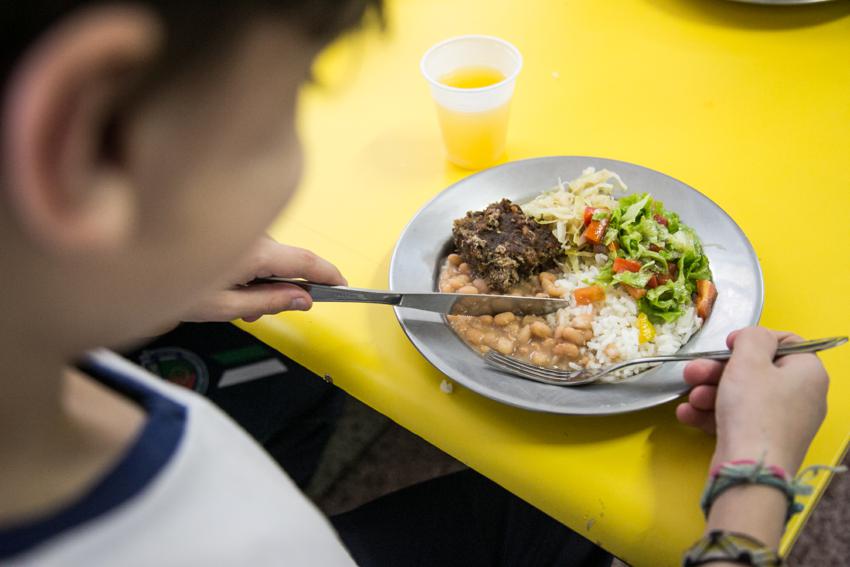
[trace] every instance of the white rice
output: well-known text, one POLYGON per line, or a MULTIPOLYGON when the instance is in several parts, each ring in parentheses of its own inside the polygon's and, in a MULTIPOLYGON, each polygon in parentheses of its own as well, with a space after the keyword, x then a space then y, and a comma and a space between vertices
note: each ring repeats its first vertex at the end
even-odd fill
MULTIPOLYGON (((656 335, 654 341, 639 344, 637 322, 637 301, 619 287, 607 287, 605 301, 592 305, 576 305, 572 292, 577 288, 591 286, 598 275, 599 267, 607 260, 607 256, 599 255, 595 264, 588 262, 583 265, 583 271, 563 274, 556 283, 567 290, 566 298, 570 300, 570 306, 548 316, 551 324, 567 326, 576 315, 583 313, 593 313, 592 329, 594 336, 582 350, 590 359, 588 368, 596 368, 623 361, 645 356, 672 354, 679 350, 702 325, 702 319, 697 316, 693 305, 688 306, 681 317, 673 322, 655 325, 656 335)), ((618 372, 615 378, 624 377, 645 370, 645 366, 633 366, 618 372)))

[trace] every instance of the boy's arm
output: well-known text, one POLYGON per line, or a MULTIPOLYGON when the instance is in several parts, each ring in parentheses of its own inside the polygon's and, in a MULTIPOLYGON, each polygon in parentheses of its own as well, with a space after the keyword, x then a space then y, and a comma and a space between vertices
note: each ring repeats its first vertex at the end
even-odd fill
POLYGON ((182 321, 195 322, 228 321, 241 318, 247 322, 255 321, 264 315, 290 310, 309 310, 313 300, 307 292, 296 286, 285 284, 264 284, 247 287, 236 287, 257 278, 275 276, 306 279, 315 282, 336 285, 347 285, 346 280, 333 264, 307 250, 278 243, 265 235, 256 244, 231 282, 231 288, 215 292, 198 303, 182 317, 182 321))
MULTIPOLYGON (((731 461, 750 459, 781 467, 790 475, 796 475, 810 444, 826 413, 827 374, 819 359, 813 354, 792 355, 773 360, 778 344, 801 341, 800 337, 787 333, 775 333, 762 328, 749 328, 731 334, 727 342, 734 354, 727 364, 704 360, 694 361, 685 368, 685 380, 693 387, 687 401, 677 408, 677 417, 684 423, 717 434, 717 444, 711 468, 731 461)), ((753 537, 775 550, 781 539, 788 502, 784 494, 775 488, 759 485, 743 485, 726 490, 713 502, 706 529, 738 532, 753 537)), ((734 565, 730 563, 716 562, 711 565, 734 565)))

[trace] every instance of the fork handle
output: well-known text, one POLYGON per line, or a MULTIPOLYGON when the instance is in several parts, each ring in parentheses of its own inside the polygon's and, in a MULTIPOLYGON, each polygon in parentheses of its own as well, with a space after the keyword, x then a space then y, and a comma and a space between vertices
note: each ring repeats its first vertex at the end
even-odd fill
MULTIPOLYGON (((728 350, 711 351, 647 357, 624 362, 615 366, 621 368, 637 364, 684 361, 699 359, 728 360, 732 355, 732 351, 728 350)), ((837 346, 847 342, 848 337, 827 337, 829 338, 816 339, 785 345, 780 345, 776 351, 775 358, 785 355, 816 352, 837 346)))

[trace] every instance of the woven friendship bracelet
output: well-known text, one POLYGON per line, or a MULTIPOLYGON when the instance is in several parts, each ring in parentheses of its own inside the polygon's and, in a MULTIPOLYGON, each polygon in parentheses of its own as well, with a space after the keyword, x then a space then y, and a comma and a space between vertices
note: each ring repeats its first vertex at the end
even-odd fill
POLYGON ((718 530, 712 530, 687 551, 682 563, 683 567, 696 567, 719 561, 728 562, 757 567, 783 566, 784 562, 777 552, 764 546, 761 542, 750 536, 743 534, 718 530))
POLYGON ((772 487, 783 492, 788 502, 788 510, 786 514, 785 522, 803 509, 803 504, 796 502, 796 495, 808 495, 812 493, 813 487, 805 482, 808 476, 814 477, 821 470, 828 470, 832 472, 843 472, 847 470, 845 466, 833 467, 822 465, 813 465, 803 470, 796 478, 792 478, 783 468, 773 465, 765 465, 763 461, 747 460, 737 460, 721 464, 712 470, 706 487, 701 500, 701 506, 704 514, 707 518, 711 507, 718 496, 730 488, 744 484, 758 484, 772 487))

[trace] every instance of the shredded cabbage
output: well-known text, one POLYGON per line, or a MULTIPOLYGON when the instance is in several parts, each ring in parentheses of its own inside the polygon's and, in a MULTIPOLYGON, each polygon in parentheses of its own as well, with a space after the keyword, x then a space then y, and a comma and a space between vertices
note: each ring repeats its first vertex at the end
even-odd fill
POLYGON ((581 176, 565 183, 559 178, 557 187, 540 195, 531 201, 521 206, 523 212, 542 224, 554 224, 553 233, 562 246, 564 251, 574 270, 579 270, 576 249, 585 243, 582 233, 584 229, 584 212, 586 207, 603 208, 614 211, 618 206, 613 194, 628 189, 618 175, 606 169, 597 171, 592 166, 584 169, 581 176))

